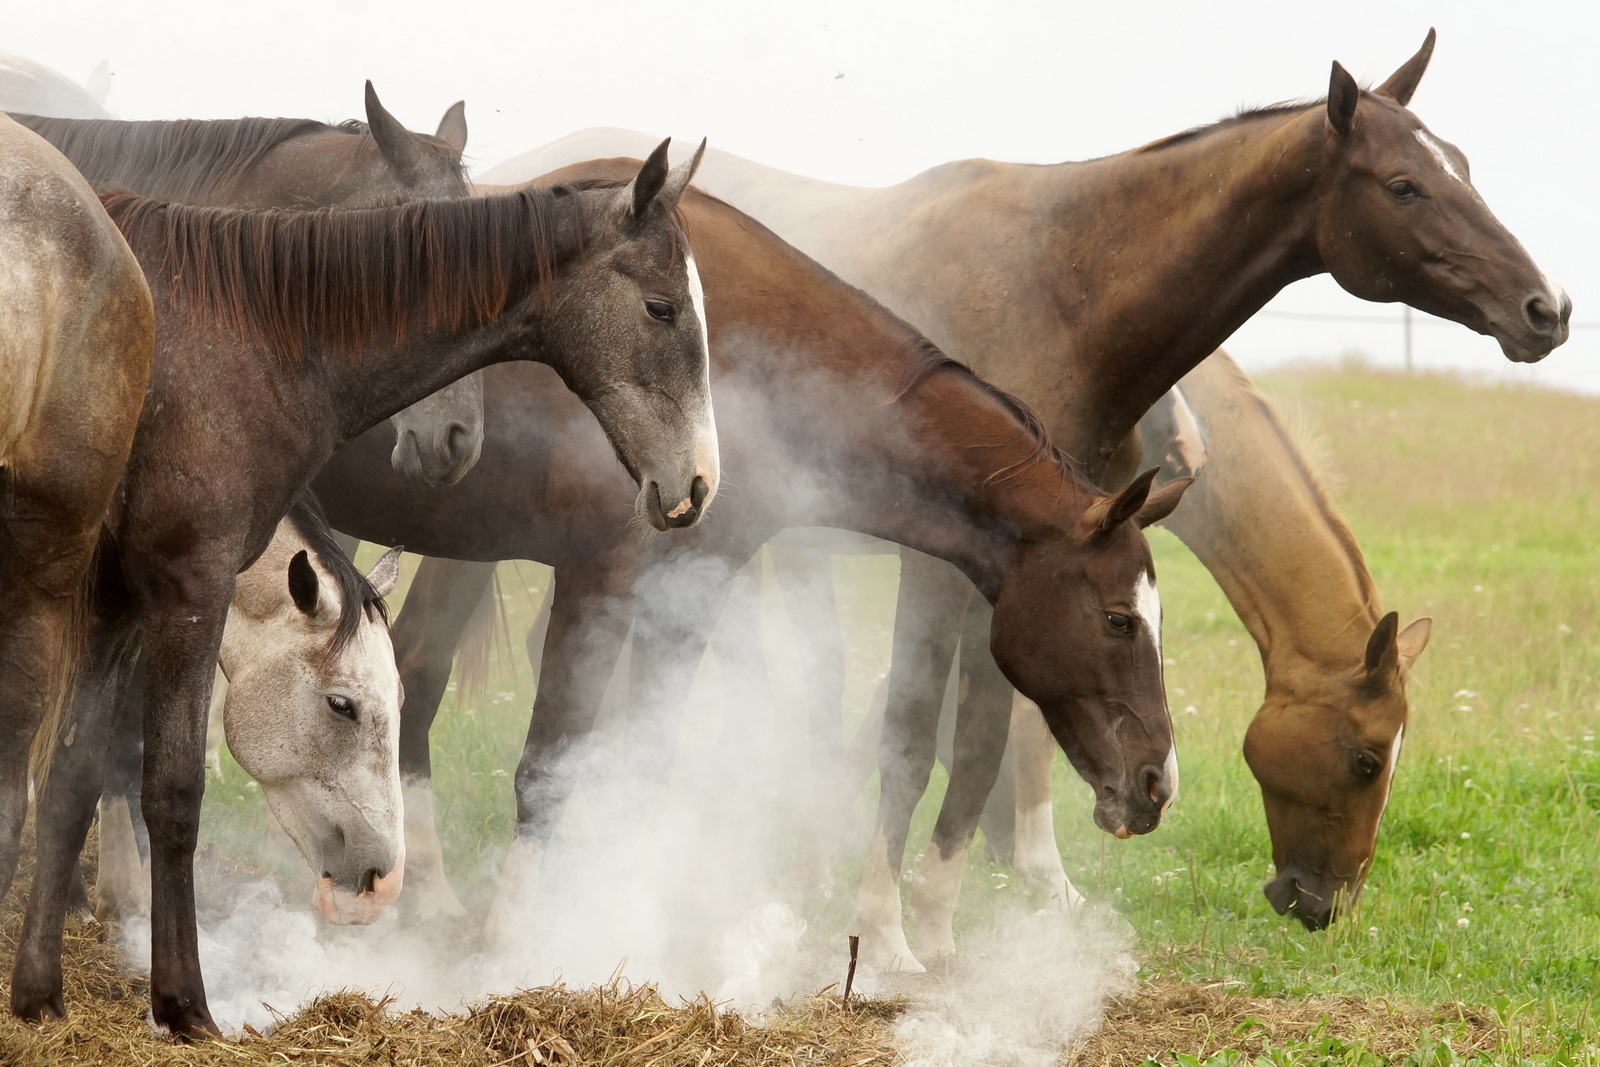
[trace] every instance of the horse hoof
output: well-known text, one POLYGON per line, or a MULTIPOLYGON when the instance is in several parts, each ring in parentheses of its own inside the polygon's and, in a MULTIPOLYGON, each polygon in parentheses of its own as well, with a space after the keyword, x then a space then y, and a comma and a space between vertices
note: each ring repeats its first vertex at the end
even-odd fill
POLYGON ((220 1030, 212 1020, 204 1002, 168 996, 158 996, 152 993, 151 1015, 156 1026, 167 1030, 175 1037, 187 1041, 193 1041, 222 1036, 220 1030))
POLYGON ((66 1019, 66 1014, 62 994, 58 986, 53 992, 46 993, 27 989, 25 981, 18 980, 12 991, 11 1008, 14 1015, 28 1023, 41 1023, 66 1019))

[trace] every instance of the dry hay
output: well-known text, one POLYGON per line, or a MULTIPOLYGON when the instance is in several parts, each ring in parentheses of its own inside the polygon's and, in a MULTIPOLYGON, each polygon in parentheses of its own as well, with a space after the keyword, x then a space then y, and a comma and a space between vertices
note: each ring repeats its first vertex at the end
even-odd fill
POLYGON ((1403 1002, 1332 996, 1287 1000, 1247 995, 1227 988, 1231 983, 1204 985, 1160 977, 1109 1003, 1098 1032, 1073 1044, 1059 1062, 1066 1067, 1135 1067, 1150 1057, 1172 1063, 1175 1052, 1204 1059, 1222 1049, 1237 1049, 1254 1058, 1271 1047, 1303 1040, 1317 1032, 1351 1043, 1361 1042, 1370 1051, 1386 1059, 1415 1051, 1420 1035, 1431 1033, 1448 1039, 1459 1056, 1497 1048, 1504 1032, 1493 1019, 1459 1004, 1429 1008, 1403 1002))
MULTIPOLYGON (((237 1038, 184 1045, 150 1032, 146 980, 125 973, 106 926, 75 915, 67 922, 64 964, 68 1020, 37 1026, 24 1025, 0 1007, 0 1066, 13 1067, 186 1064, 280 1065, 285 1063, 328 1064, 462 1065, 466 1067, 574 1067, 579 1064, 678 1067, 811 1064, 857 1067, 898 1062, 893 1027, 909 1000, 856 998, 845 1008, 837 995, 819 995, 769 1008, 757 1021, 703 999, 670 1005, 653 986, 617 982, 594 988, 543 987, 490 998, 461 1014, 439 1016, 420 1010, 396 1012, 384 998, 353 990, 324 995, 263 1034, 251 1030, 237 1038)), ((1249 996, 1228 988, 1157 977, 1109 1003, 1101 1028, 1063 1051, 1063 1067, 1135 1067, 1151 1056, 1171 1063, 1173 1052, 1204 1058, 1225 1047, 1253 1055, 1321 1031, 1388 1057, 1415 1050, 1420 1033, 1449 1036, 1457 1054, 1496 1047, 1503 1034, 1489 1018, 1460 1007, 1433 1008, 1340 996, 1285 1000, 1249 996)), ((10 969, 21 927, 31 848, 0 916, 0 992, 8 1001, 10 969)), ((230 859, 201 850, 196 881, 229 881, 230 859)))

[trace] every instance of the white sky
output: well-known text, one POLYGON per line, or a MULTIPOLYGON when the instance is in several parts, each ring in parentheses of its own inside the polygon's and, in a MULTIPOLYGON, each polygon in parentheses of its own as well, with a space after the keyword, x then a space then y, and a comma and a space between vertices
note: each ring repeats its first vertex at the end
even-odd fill
MULTIPOLYGON (((218 0, 157 0, 141 4, 94 0, 0 1, 0 47, 82 80, 104 58, 114 77, 107 106, 122 118, 290 115, 335 120, 361 116, 361 82, 370 76, 390 110, 413 128, 430 130, 451 101, 467 99, 471 159, 478 170, 587 125, 614 125, 698 139, 760 161, 832 180, 869 184, 893 182, 939 162, 971 155, 1043 163, 1106 154, 1221 116, 1240 106, 1324 93, 1330 60, 1337 58, 1362 82, 1378 83, 1415 50, 1432 24, 1440 44, 1412 107, 1434 131, 1467 152, 1479 190, 1545 270, 1569 288, 1579 322, 1600 324, 1600 190, 1593 139, 1600 126, 1600 5, 1569 0, 1534 4, 1347 0, 1338 4, 1210 0, 1206 2, 1014 2, 681 0, 677 3, 464 0, 454 4, 323 0, 245 6, 218 0)), ((1399 308, 1361 303, 1324 278, 1296 284, 1238 333, 1228 346, 1249 365, 1363 349, 1377 362, 1400 361, 1399 308), (1282 319, 1280 312, 1382 316, 1374 325, 1282 319)), ((1536 369, 1509 368, 1492 341, 1419 315, 1414 336, 1418 365, 1443 364, 1600 391, 1600 328, 1586 328, 1536 369)))

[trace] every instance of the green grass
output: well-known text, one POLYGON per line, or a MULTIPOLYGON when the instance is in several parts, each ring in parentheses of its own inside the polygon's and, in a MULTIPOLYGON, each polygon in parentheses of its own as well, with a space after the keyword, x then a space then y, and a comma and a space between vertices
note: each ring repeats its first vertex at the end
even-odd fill
MULTIPOLYGON (((1173 536, 1154 532, 1164 604, 1168 682, 1183 765, 1183 796, 1161 831, 1120 843, 1092 828, 1087 790, 1057 758, 1057 830, 1070 877, 1092 900, 1111 901, 1134 927, 1142 970, 1284 999, 1329 993, 1465 1006, 1506 1026, 1497 1062, 1600 1063, 1600 1030, 1594 1020, 1600 977, 1600 659, 1600 494, 1600 402, 1528 389, 1484 388, 1439 376, 1407 377, 1350 367, 1274 374, 1262 386, 1321 440, 1338 501, 1367 554, 1386 608, 1436 618, 1433 640, 1412 677, 1412 723, 1366 893, 1354 914, 1316 935, 1273 914, 1259 890, 1271 867, 1260 798, 1238 748, 1263 691, 1259 656, 1216 585, 1173 536)), ((511 826, 509 775, 515 765, 534 687, 515 640, 485 698, 447 706, 434 730, 437 791, 447 861, 468 905, 485 903, 511 826)), ((851 637, 849 704, 863 708, 889 647, 884 612, 894 596, 892 563, 866 556, 838 560, 835 573, 851 637)), ((231 761, 208 795, 210 830, 260 833, 260 796, 231 761)), ((1378 1061, 1362 1045, 1322 1032, 1255 1062, 1364 1064, 1378 1061)), ((523 563, 501 571, 512 635, 521 636, 545 587, 545 570, 523 563)), ((974 864, 957 929, 983 919, 994 872, 974 864)), ((1416 1051, 1401 1062, 1442 1066, 1461 1061, 1448 1043, 1420 1034, 1416 1051)), ((938 775, 912 838, 925 840, 942 785, 938 775)))

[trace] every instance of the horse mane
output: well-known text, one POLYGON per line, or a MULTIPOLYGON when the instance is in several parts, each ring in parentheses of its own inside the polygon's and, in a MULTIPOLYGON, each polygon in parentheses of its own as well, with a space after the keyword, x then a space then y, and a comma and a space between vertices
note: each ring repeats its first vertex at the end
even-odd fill
POLYGON ((1319 106, 1326 106, 1326 97, 1313 100, 1299 100, 1285 101, 1253 108, 1242 108, 1234 114, 1210 123, 1198 125, 1148 143, 1133 150, 1136 153, 1144 154, 1158 151, 1207 136, 1214 133, 1266 118, 1276 118, 1298 113, 1319 106))
POLYGON ((340 601, 340 617, 328 644, 327 653, 330 659, 338 657, 358 633, 363 620, 381 619, 387 627, 389 617, 386 603, 335 540, 319 500, 310 490, 305 490, 294 503, 285 517, 295 532, 306 544, 311 554, 336 584, 340 601))
POLYGON ((1358 540, 1332 501, 1337 491, 1325 469, 1329 452, 1324 442, 1298 408, 1281 409, 1257 391, 1254 401, 1262 407, 1267 422, 1281 442, 1283 455, 1293 466, 1334 540, 1347 558, 1364 602, 1376 613, 1381 608, 1378 593, 1358 540))
POLYGON ((251 210, 187 206, 124 193, 101 195, 103 205, 131 245, 161 258, 144 263, 156 290, 155 269, 164 270, 171 297, 196 323, 216 323, 295 358, 310 344, 356 354, 371 343, 403 343, 413 327, 452 332, 487 324, 532 292, 545 299, 560 263, 581 249, 590 219, 572 187, 524 190, 493 197, 414 201, 394 206, 361 209, 251 210))
POLYGON ((334 126, 308 119, 247 117, 238 119, 129 121, 108 119, 68 119, 14 113, 13 118, 46 138, 94 183, 140 190, 161 199, 190 200, 223 194, 258 164, 265 155, 292 138, 316 132, 365 135, 367 129, 359 124, 334 126))
POLYGON ((972 383, 993 399, 1017 421, 1035 446, 1028 456, 991 474, 987 480, 991 482, 1018 474, 1037 463, 1048 460, 1054 463, 1058 471, 1075 477, 1080 474, 1070 458, 1053 444, 1042 421, 1030 407, 1017 397, 985 380, 964 363, 946 354, 926 338, 918 337, 902 345, 900 351, 905 353, 900 380, 890 402, 899 401, 918 384, 936 373, 950 372, 972 383))

